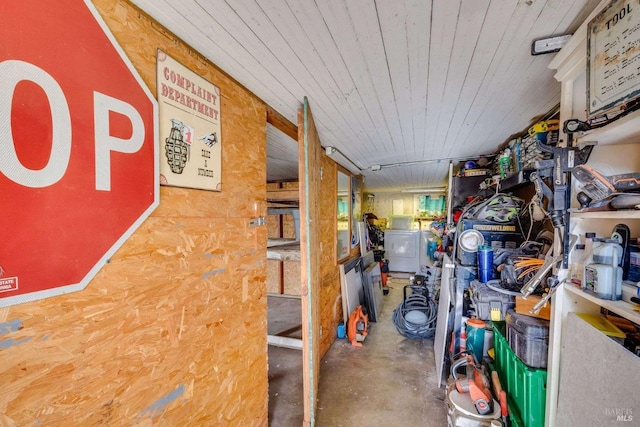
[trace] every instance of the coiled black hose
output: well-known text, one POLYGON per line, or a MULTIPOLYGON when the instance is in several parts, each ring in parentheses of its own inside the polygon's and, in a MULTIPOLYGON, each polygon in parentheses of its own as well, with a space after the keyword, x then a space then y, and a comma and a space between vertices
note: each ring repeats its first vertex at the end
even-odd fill
POLYGON ((393 317, 394 324, 398 332, 403 336, 410 339, 421 339, 430 338, 435 335, 437 316, 437 305, 433 300, 421 294, 414 293, 410 295, 394 310, 393 317), (417 310, 425 314, 427 319, 425 323, 415 323, 406 319, 407 313, 417 310))

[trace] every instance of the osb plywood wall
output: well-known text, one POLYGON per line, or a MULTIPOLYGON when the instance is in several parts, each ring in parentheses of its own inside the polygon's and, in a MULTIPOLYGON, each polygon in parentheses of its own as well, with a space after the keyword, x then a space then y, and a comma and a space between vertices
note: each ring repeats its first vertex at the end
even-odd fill
POLYGON ((267 260, 267 269, 266 284, 267 292, 273 294, 283 294, 284 292, 282 280, 283 273, 282 270, 282 262, 278 260, 267 260))
MULTIPOLYGON (((273 239, 283 238, 290 239, 295 239, 296 235, 295 225, 293 216, 290 212, 286 214, 271 214, 267 215, 268 238, 273 239)), ((267 183, 267 190, 288 189, 298 189, 298 182, 282 182, 280 183, 267 183)))
POLYGON ((161 187, 161 205, 115 255, 84 291, 0 309, 0 369, 3 385, 0 400, 0 424, 5 425, 267 425, 266 260, 266 227, 248 228, 248 218, 255 216, 254 201, 264 201, 266 190, 265 107, 263 103, 122 0, 94 0, 98 9, 153 94, 156 80, 155 62, 156 48, 160 48, 222 89, 223 192, 213 192, 161 187))
POLYGON ((323 154, 321 165, 323 169, 322 182, 320 189, 320 227, 322 231, 320 235, 321 242, 320 247, 320 305, 319 309, 322 332, 320 340, 320 352, 323 356, 337 337, 337 327, 342 317, 342 301, 339 268, 336 262, 337 240, 336 230, 337 212, 337 166, 335 162, 323 154))
POLYGON ((267 292, 273 294, 280 294, 297 296, 301 295, 301 284, 300 261, 289 261, 267 260, 267 277, 266 281, 267 285, 267 292))
POLYGON ((301 295, 301 268, 300 261, 282 261, 283 267, 282 272, 284 277, 283 278, 284 294, 289 295, 301 295))
MULTIPOLYGON (((286 214, 282 216, 282 236, 280 237, 292 239, 296 238, 296 233, 294 219, 292 214, 286 214)), ((286 189, 298 189, 298 182, 281 182, 281 188, 286 189)))
MULTIPOLYGON (((274 294, 301 295, 301 286, 300 265, 299 261, 291 261, 267 260, 267 292, 274 294)), ((289 213, 287 214, 271 214, 267 215, 267 227, 269 239, 295 239, 296 235, 295 225, 293 215, 289 213)), ((286 189, 294 189, 298 188, 298 182, 275 182, 267 184, 267 190, 286 189)))

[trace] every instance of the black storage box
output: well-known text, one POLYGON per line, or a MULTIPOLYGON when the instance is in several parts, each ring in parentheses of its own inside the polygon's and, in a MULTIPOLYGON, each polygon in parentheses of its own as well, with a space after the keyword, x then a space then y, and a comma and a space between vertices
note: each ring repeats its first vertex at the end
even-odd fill
POLYGON ((506 316, 507 330, 507 341, 514 352, 522 361, 526 365, 532 368, 547 368, 549 331, 549 321, 509 311, 506 316))
POLYGON ((504 321, 507 311, 515 308, 515 297, 507 294, 492 290, 484 283, 475 280, 470 283, 471 300, 476 310, 476 317, 481 320, 504 321))

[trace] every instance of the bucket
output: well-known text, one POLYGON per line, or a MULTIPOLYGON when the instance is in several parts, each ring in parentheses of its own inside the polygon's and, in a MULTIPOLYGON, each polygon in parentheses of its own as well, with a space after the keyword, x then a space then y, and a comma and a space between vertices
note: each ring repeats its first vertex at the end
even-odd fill
POLYGON ((477 363, 483 362, 485 329, 486 325, 484 321, 479 319, 470 319, 467 321, 466 336, 466 345, 469 350, 471 350, 477 363))
POLYGON ((492 406, 492 410, 487 415, 480 415, 476 409, 469 393, 461 393, 456 390, 455 382, 451 381, 447 386, 445 396, 445 403, 447 414, 448 426, 485 427, 499 427, 504 425, 499 419, 501 415, 501 408, 498 402, 493 399, 492 406))

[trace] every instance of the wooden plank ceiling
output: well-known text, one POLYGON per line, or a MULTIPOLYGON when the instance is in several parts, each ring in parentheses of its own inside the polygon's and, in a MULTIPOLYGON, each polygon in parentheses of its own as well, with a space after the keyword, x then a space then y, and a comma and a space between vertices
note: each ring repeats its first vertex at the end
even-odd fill
MULTIPOLYGON (((259 0, 133 0, 131 1, 261 98, 275 110, 293 123, 304 96, 309 98, 323 146, 335 147, 362 170, 367 191, 395 191, 403 189, 445 184, 449 158, 471 158, 494 151, 512 135, 520 132, 558 104, 560 88, 547 66, 554 55, 530 56, 531 41, 537 38, 572 33, 596 6, 600 0, 259 0)), ((297 144, 268 127, 269 177, 292 178, 287 170, 298 171, 285 165, 288 154, 279 154, 286 149, 297 150, 297 144)), ((336 160, 347 165, 341 155, 336 160)))

